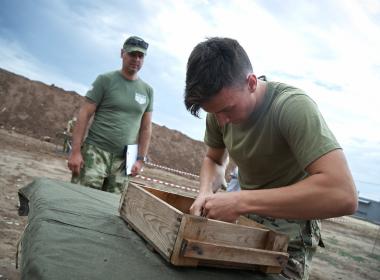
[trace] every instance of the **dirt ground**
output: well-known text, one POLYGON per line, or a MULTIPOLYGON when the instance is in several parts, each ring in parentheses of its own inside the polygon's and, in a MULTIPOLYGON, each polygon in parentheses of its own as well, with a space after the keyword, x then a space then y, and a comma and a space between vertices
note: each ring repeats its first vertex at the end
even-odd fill
MULTIPOLYGON (((69 180, 70 174, 66 166, 66 158, 55 144, 48 143, 4 129, 0 129, 0 279, 19 279, 19 272, 15 266, 15 256, 17 248, 17 243, 27 222, 27 217, 19 217, 17 213, 18 201, 17 190, 28 184, 36 177, 48 177, 63 180, 69 180)), ((323 228, 322 232, 324 237, 325 249, 320 249, 314 259, 310 280, 331 279, 366 279, 371 280, 380 279, 380 227, 376 225, 349 217, 335 219, 323 221, 323 228)), ((185 178, 147 167, 142 175, 167 181, 192 189, 197 189, 198 184, 190 178, 185 178)), ((196 196, 195 190, 189 192, 196 196)))

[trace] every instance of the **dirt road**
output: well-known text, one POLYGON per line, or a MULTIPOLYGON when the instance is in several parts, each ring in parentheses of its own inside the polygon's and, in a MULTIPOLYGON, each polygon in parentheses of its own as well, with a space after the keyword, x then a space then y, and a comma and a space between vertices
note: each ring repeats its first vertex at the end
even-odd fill
MULTIPOLYGON (((19 279, 19 272, 15 267, 15 257, 17 242, 28 219, 17 215, 18 198, 17 193, 18 189, 29 183, 36 177, 48 177, 63 180, 69 180, 70 174, 66 167, 66 157, 59 152, 54 144, 44 142, 19 134, 0 129, 0 279, 19 279)), ((348 217, 323 222, 323 232, 326 249, 320 249, 314 259, 311 280, 330 279, 360 279, 375 280, 380 279, 380 231, 379 226, 348 217), (376 238, 378 239, 375 245, 376 238)), ((197 188, 197 182, 167 174, 164 172, 147 169, 143 174, 169 180, 174 180, 179 184, 197 188)))

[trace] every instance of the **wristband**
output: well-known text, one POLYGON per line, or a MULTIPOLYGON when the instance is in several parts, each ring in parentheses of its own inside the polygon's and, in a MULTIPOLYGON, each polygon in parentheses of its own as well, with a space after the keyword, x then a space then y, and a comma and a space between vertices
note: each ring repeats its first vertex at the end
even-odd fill
POLYGON ((145 156, 138 155, 136 158, 136 162, 137 161, 141 160, 144 164, 147 160, 147 158, 145 156))

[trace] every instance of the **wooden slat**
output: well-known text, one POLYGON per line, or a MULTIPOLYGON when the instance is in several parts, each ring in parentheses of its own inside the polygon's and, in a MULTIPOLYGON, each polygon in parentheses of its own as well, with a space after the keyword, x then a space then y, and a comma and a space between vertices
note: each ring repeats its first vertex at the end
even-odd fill
POLYGON ((189 191, 190 190, 175 187, 156 182, 151 181, 147 182, 148 181, 138 178, 134 177, 130 182, 137 184, 141 186, 145 186, 147 185, 151 188, 163 191, 165 191, 187 197, 190 197, 194 199, 198 194, 197 192, 189 191))
POLYGON ((158 197, 172 206, 179 210, 183 213, 189 213, 190 206, 191 206, 195 199, 172 193, 166 192, 151 188, 145 187, 143 188, 158 197))
POLYGON ((187 224, 187 220, 185 216, 183 216, 182 219, 180 227, 178 232, 176 241, 174 246, 173 251, 170 262, 175 265, 180 266, 187 266, 194 267, 198 266, 198 260, 193 258, 187 258, 182 255, 181 254, 182 247, 183 243, 183 233, 188 225, 187 224))
POLYGON ((182 213, 178 210, 165 202, 156 197, 152 194, 140 187, 130 183, 125 194, 125 196, 120 209, 120 216, 124 219, 167 260, 170 261, 171 256, 181 221, 182 213))
POLYGON ((235 263, 258 265, 267 265, 275 267, 281 267, 286 264, 288 257, 287 253, 269 251, 260 249, 246 248, 235 246, 222 245, 208 242, 201 242, 197 240, 183 239, 184 244, 182 247, 181 254, 185 257, 207 260, 211 260, 219 262, 230 263, 235 263))
POLYGON ((244 216, 240 216, 237 221, 237 224, 242 225, 253 227, 261 228, 266 229, 268 229, 265 226, 259 223, 255 222, 255 221, 244 216))
MULTIPOLYGON (((287 252, 287 250, 289 238, 287 235, 279 233, 274 231, 270 231, 267 237, 267 239, 265 248, 266 250, 282 252, 287 252)), ((268 273, 280 273, 282 269, 282 267, 278 268, 280 267, 266 266, 268 267, 262 267, 259 269, 263 272, 268 273)))
MULTIPOLYGON (((262 229, 256 229, 223 222, 186 214, 184 214, 182 218, 181 224, 171 259, 171 262, 176 265, 187 266, 196 266, 199 262, 195 259, 184 257, 181 253, 184 238, 185 239, 196 240, 204 242, 211 242, 228 245, 246 247, 256 247, 261 248, 265 247, 268 230, 262 229)), ((209 265, 213 265, 211 260, 209 265)))
POLYGON ((184 227, 183 232, 179 232, 183 238, 196 240, 204 242, 208 242, 243 247, 262 249, 266 246, 267 235, 269 230, 260 228, 256 228, 240 225, 219 221, 196 216, 184 214, 183 218, 183 222, 186 222, 186 227, 184 227))

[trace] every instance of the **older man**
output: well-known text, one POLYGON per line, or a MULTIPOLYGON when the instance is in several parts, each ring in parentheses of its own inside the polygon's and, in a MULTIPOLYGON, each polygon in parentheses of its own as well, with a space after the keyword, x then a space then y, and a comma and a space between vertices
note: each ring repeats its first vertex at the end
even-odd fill
POLYGON ((151 136, 151 124, 153 105, 153 89, 137 75, 143 65, 149 44, 135 35, 126 40, 121 51, 122 69, 99 75, 86 95, 86 101, 80 110, 78 118, 73 134, 73 142, 72 151, 69 157, 68 166, 72 173, 72 182, 80 184, 110 192, 121 192, 128 180, 125 168, 125 147, 134 144, 138 144, 138 155, 131 169, 131 175, 134 176, 139 173, 143 165, 148 149, 151 136), (85 141, 83 141, 91 117, 94 117, 85 141))

